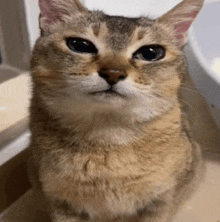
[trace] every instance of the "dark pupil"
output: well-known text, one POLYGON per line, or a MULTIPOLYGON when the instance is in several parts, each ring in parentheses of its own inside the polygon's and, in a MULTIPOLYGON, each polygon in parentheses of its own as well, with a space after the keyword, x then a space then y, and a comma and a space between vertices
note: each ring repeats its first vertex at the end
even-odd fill
POLYGON ((72 50, 76 52, 83 53, 97 53, 97 50, 95 46, 90 41, 78 38, 70 38, 68 39, 67 40, 67 46, 72 50))
POLYGON ((145 49, 143 49, 142 54, 144 58, 144 59, 148 60, 152 60, 156 58, 157 56, 157 50, 154 48, 148 48, 150 49, 147 48, 145 49))

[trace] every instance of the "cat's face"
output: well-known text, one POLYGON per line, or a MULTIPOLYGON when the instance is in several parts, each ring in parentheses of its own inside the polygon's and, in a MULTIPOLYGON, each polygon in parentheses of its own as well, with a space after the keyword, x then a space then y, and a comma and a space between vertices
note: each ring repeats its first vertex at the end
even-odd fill
MULTIPOLYGON (((141 120, 148 120, 170 109, 176 101, 178 88, 185 71, 185 62, 182 50, 185 40, 185 33, 201 7, 201 1, 197 1, 196 4, 189 0, 193 6, 184 14, 188 14, 188 20, 184 20, 186 16, 178 22, 174 22, 177 12, 170 15, 166 15, 159 19, 154 21, 146 18, 129 18, 108 16, 100 12, 91 12, 84 8, 79 2, 66 0, 66 5, 57 0, 55 6, 49 5, 53 10, 46 12, 44 7, 46 3, 41 0, 41 24, 43 33, 36 45, 32 61, 33 79, 38 87, 38 91, 43 100, 54 109, 58 105, 63 107, 63 110, 76 110, 78 105, 81 109, 96 110, 105 110, 112 109, 132 111, 141 120), (51 15, 51 11, 55 14, 57 10, 57 16, 51 15), (67 6, 74 9, 69 10, 67 6)), ((180 11, 179 7, 175 11, 180 11)))

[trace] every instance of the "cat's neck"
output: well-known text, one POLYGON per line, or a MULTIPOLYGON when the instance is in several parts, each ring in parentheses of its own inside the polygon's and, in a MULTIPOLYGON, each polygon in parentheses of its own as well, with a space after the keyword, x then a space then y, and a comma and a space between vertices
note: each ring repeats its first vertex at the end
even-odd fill
MULTIPOLYGON (((110 111, 101 113, 99 112, 82 116, 78 115, 73 115, 65 116, 68 118, 64 118, 64 116, 54 118, 53 114, 49 114, 47 111, 42 109, 42 113, 38 111, 35 115, 37 120, 37 122, 40 118, 43 125, 43 128, 53 132, 57 131, 58 135, 67 134, 70 139, 72 143, 76 143, 80 141, 90 144, 108 145, 112 146, 116 145, 127 145, 132 143, 143 138, 147 138, 151 139, 156 138, 161 138, 167 135, 170 135, 174 133, 178 133, 181 126, 181 111, 178 102, 176 105, 162 115, 157 117, 150 121, 142 122, 138 122, 132 115, 127 112, 118 112, 110 111), (48 119, 48 121, 44 120, 48 119), (65 133, 61 133, 61 131, 65 133)), ((37 109, 33 107, 33 109, 37 109)))

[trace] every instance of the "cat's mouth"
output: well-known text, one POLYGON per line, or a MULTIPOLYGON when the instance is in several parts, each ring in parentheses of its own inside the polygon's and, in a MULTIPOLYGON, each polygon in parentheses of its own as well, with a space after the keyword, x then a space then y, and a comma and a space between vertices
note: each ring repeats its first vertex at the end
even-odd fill
POLYGON ((113 96, 123 97, 124 99, 125 96, 121 94, 112 88, 109 89, 100 91, 97 91, 89 93, 91 95, 102 95, 110 97, 113 96))

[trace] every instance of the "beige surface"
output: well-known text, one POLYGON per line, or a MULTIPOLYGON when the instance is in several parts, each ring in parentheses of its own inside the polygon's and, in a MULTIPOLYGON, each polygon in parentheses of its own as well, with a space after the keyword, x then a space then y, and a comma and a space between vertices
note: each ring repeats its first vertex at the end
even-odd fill
POLYGON ((0 132, 6 129, 28 116, 28 111, 30 96, 30 77, 28 73, 23 73, 17 77, 4 82, 0 85, 0 132))
MULTIPOLYGON (((191 199, 187 202, 185 204, 179 212, 174 220, 174 222, 220 222, 220 162, 210 161, 208 161, 206 165, 207 172, 204 180, 197 191, 194 194, 191 199)), ((220 161, 220 156, 218 157, 219 161, 220 161)))

